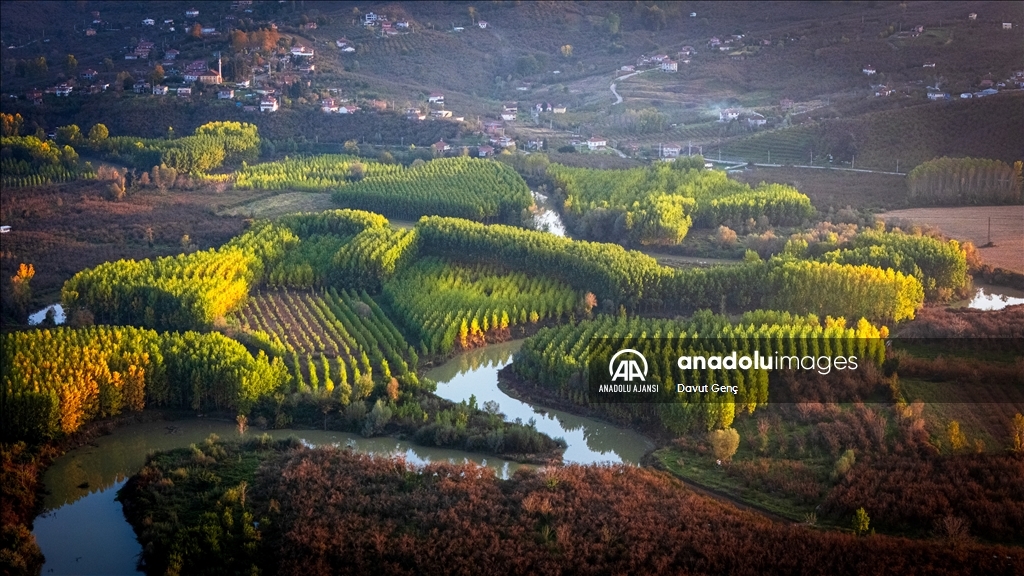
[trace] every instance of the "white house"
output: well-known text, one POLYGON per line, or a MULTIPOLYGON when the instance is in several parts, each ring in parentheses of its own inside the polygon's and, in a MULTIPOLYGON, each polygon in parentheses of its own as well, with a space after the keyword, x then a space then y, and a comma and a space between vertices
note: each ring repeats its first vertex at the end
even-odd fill
POLYGON ((168 87, 162 85, 152 86, 152 95, 168 95, 168 87))
POLYGON ((300 46, 292 47, 290 52, 292 56, 301 57, 314 57, 314 51, 312 48, 300 46))
POLYGON ((665 60, 660 65, 660 69, 665 72, 677 72, 678 68, 678 62, 671 60, 665 60))
POLYGON ((758 127, 766 125, 766 118, 762 115, 758 113, 754 112, 747 116, 747 120, 748 126, 753 127, 758 127))
POLYGON ((603 149, 607 146, 607 140, 600 137, 595 136, 588 139, 587 142, 588 149, 592 151, 596 150, 603 149))
POLYGON ((720 110, 719 115, 720 116, 719 121, 728 121, 735 120, 739 118, 740 112, 738 109, 730 108, 720 110))
POLYGON ((514 112, 503 112, 501 115, 502 120, 507 121, 515 121, 518 115, 514 112))
POLYGON ((395 27, 403 29, 408 29, 410 25, 408 21, 399 21, 395 22, 395 27))
POLYGON ((199 14, 198 10, 194 8, 185 11, 185 14, 186 18, 197 18, 199 14))
POLYGON ((478 157, 488 157, 494 154, 494 148, 488 145, 482 145, 478 147, 478 157))
POLYGON ((341 48, 341 52, 352 53, 350 52, 355 52, 356 50, 353 46, 349 45, 346 45, 341 48))
POLYGON ((869 65, 862 68, 862 72, 866 75, 872 75, 876 74, 876 70, 873 66, 869 65))
POLYGON ((336 41, 336 46, 339 48, 343 48, 348 45, 349 45, 349 42, 347 38, 341 38, 337 40, 336 41))
POLYGON ((192 88, 190 87, 180 87, 176 89, 176 94, 180 97, 184 97, 191 96, 191 92, 192 88))
POLYGON ((451 118, 453 113, 449 110, 432 110, 430 113, 431 117, 438 118, 451 118))
POLYGON ((936 63, 931 61, 928 61, 923 64, 924 69, 925 68, 934 68, 936 67, 936 63))
POLYGON ((927 95, 928 99, 933 101, 940 100, 944 100, 949 98, 949 94, 942 92, 929 92, 927 95))
POLYGON ((279 110, 279 105, 277 99, 273 97, 266 97, 261 99, 260 104, 260 112, 273 112, 279 110))
POLYGON ((373 25, 381 17, 373 12, 367 12, 364 16, 364 25, 373 25))
POLYGON ((439 103, 444 104, 444 94, 435 92, 429 95, 428 100, 429 103, 439 103))
POLYGON ((977 20, 977 13, 973 13, 973 12, 968 15, 969 20, 973 21, 977 20))
POLYGON ((218 99, 230 99, 234 98, 234 90, 230 89, 223 89, 218 92, 218 99))
POLYGON ((151 18, 147 18, 142 21, 142 24, 146 26, 153 26, 155 25, 155 21, 151 18))
POLYGON ((59 97, 65 97, 70 96, 73 90, 73 87, 67 84, 61 84, 56 87, 55 94, 59 97))
POLYGON ((559 105, 555 105, 552 109, 553 114, 565 114, 568 108, 564 105, 558 104, 559 105))
POLYGON ((1005 30, 1012 30, 1013 26, 1013 24, 1009 22, 1003 22, 1002 25, 1002 29, 1005 30))
POLYGON ((478 24, 479 28, 484 29, 486 29, 488 26, 488 22, 486 21, 480 20, 482 21, 478 21, 478 24))
POLYGON ((360 109, 355 106, 338 106, 338 113, 343 114, 353 114, 360 109))
POLYGON ((680 155, 681 151, 681 146, 677 144, 663 144, 661 147, 661 157, 666 158, 676 158, 680 155))
POLYGON ((339 107, 333 98, 328 98, 321 101, 321 108, 323 112, 328 113, 335 113, 339 111, 339 107))

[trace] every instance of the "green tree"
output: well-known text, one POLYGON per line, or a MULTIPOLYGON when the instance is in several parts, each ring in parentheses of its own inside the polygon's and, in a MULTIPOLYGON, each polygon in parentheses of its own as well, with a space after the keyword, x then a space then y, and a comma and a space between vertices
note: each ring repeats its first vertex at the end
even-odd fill
POLYGON ((58 127, 56 134, 56 140, 58 144, 65 145, 76 145, 82 141, 82 135, 79 127, 75 124, 58 127))
POLYGON ((106 126, 101 123, 97 123, 90 129, 88 137, 90 143, 95 146, 104 141, 109 137, 109 132, 106 126))
POLYGON ((860 535, 868 534, 870 523, 870 519, 868 514, 865 509, 862 507, 857 509, 854 515, 852 525, 855 534, 860 535))
POLYGON ((65 72, 69 75, 74 73, 78 66, 78 62, 74 55, 68 54, 66 57, 64 64, 64 68, 65 72))
POLYGON ((715 430, 709 433, 709 440, 712 446, 712 451, 716 458, 724 462, 729 462, 736 452, 738 448, 740 439, 737 431, 732 428, 715 430))
POLYGON ((620 18, 618 14, 613 12, 609 13, 605 20, 606 27, 609 34, 614 35, 618 34, 620 29, 620 18))

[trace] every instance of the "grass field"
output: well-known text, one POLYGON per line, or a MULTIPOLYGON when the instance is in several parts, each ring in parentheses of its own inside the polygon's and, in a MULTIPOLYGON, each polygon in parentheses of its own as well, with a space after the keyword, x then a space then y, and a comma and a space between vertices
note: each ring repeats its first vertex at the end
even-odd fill
POLYGON ((1024 391, 1017 387, 1000 385, 969 384, 956 382, 931 382, 914 379, 901 380, 904 397, 910 402, 921 400, 924 404, 923 416, 930 435, 948 445, 946 426, 955 419, 971 444, 975 439, 983 441, 987 451, 1000 452, 1008 447, 1009 425, 1015 413, 1024 413, 1024 391))
POLYGON ((937 227, 949 236, 964 241, 971 241, 977 246, 984 262, 993 266, 1024 273, 1024 206, 982 206, 980 207, 924 208, 903 209, 886 212, 880 215, 887 220, 902 219, 937 227), (988 227, 991 217, 991 239, 994 247, 980 248, 989 242, 988 227))
POLYGON ((906 205, 906 185, 905 176, 821 169, 806 169, 786 167, 777 168, 757 167, 730 173, 733 178, 754 185, 764 181, 792 185, 811 199, 813 205, 820 211, 826 211, 830 208, 840 209, 850 206, 856 209, 870 209, 874 210, 899 208, 906 205))
POLYGON ((320 211, 332 209, 339 207, 332 201, 330 193, 296 192, 283 192, 285 193, 254 194, 254 199, 222 209, 219 213, 228 216, 250 217, 255 218, 274 218, 288 213, 320 211))

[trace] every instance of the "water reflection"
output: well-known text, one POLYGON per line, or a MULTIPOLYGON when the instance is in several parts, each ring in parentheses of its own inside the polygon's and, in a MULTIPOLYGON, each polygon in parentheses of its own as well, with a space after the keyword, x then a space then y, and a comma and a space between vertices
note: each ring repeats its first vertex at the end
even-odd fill
POLYGON ((979 288, 975 296, 967 305, 970 308, 984 310, 1000 310, 1008 306, 1024 304, 1024 297, 1014 297, 1003 294, 986 294, 985 288, 979 288))
POLYGON ((28 320, 28 325, 38 325, 42 323, 46 317, 47 313, 52 309, 54 313, 54 320, 55 324, 63 324, 65 321, 65 313, 61 304, 58 303, 52 304, 36 312, 29 315, 28 320))
MULTIPOLYGON (((44 500, 44 513, 36 519, 34 531, 39 545, 46 558, 43 574, 136 574, 135 562, 142 549, 123 515, 121 504, 115 501, 116 491, 142 467, 148 454, 154 451, 186 447, 203 441, 212 433, 224 439, 239 438, 237 428, 230 422, 195 419, 175 422, 159 421, 123 427, 57 459, 44 475, 44 483, 49 493, 44 500)), ((366 438, 343 432, 308 430, 275 430, 267 432, 276 439, 295 436, 309 446, 327 445, 346 446, 362 452, 402 457, 414 465, 445 461, 456 463, 473 462, 493 468, 499 477, 508 478, 521 464, 461 451, 418 446, 388 437, 366 438)), ((263 431, 251 430, 245 436, 262 435, 263 431)))
POLYGON ((639 463, 643 455, 653 447, 649 440, 637 433, 600 421, 546 408, 537 407, 509 396, 498 387, 497 372, 511 361, 513 355, 521 345, 521 341, 514 341, 477 350, 457 356, 444 365, 428 372, 425 376, 438 382, 437 395, 459 403, 474 396, 481 408, 486 401, 495 401, 508 420, 535 421, 538 430, 551 436, 564 438, 568 445, 564 455, 565 462, 586 464, 605 462, 639 463))
POLYGON ((547 195, 534 191, 532 193, 538 210, 534 215, 534 219, 537 229, 549 232, 558 236, 566 237, 566 229, 558 212, 550 203, 547 195))

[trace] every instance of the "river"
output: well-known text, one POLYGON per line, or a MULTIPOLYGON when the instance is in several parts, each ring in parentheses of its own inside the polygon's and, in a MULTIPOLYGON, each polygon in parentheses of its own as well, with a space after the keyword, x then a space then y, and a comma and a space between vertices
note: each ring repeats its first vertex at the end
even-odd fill
MULTIPOLYGON (((34 522, 34 533, 46 560, 42 574, 137 574, 136 561, 142 550, 123 514, 121 504, 115 500, 117 490, 142 467, 149 452, 190 446, 215 433, 222 438, 236 438, 240 435, 232 422, 197 419, 160 421, 122 427, 58 458, 43 476, 48 493, 44 501, 44 511, 34 522)), ((479 406, 494 400, 509 420, 535 421, 539 431, 567 440, 566 463, 622 462, 635 464, 653 445, 643 436, 606 423, 553 410, 541 409, 506 395, 497 386, 497 372, 508 363, 522 342, 517 341, 487 347, 456 357, 425 374, 438 382, 437 395, 458 402, 475 396, 479 406)), ((469 452, 424 447, 387 437, 367 439, 350 433, 310 430, 278 430, 268 432, 275 438, 295 436, 312 445, 351 445, 354 449, 370 453, 404 456, 410 463, 421 464, 433 461, 474 462, 495 468, 501 477, 508 477, 520 464, 469 452)), ((263 434, 256 429, 247 434, 263 434)))

